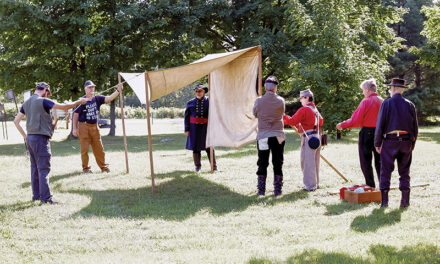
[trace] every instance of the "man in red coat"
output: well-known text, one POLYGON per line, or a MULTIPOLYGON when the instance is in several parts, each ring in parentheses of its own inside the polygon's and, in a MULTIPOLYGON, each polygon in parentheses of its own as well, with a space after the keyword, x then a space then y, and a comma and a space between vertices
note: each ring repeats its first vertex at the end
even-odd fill
POLYGON ((300 92, 300 101, 303 107, 302 107, 291 117, 285 114, 283 118, 284 124, 288 124, 292 126, 296 126, 302 135, 301 148, 301 166, 303 173, 304 191, 313 191, 317 189, 319 184, 319 173, 320 151, 320 146, 316 149, 312 149, 308 143, 312 136, 316 136, 320 127, 323 125, 323 119, 313 102, 314 98, 312 91, 308 89, 300 92))
POLYGON ((371 187, 376 187, 374 179, 374 175, 372 167, 372 159, 374 154, 375 169, 378 178, 380 181, 380 156, 374 146, 374 138, 376 127, 378 113, 383 100, 376 92, 377 90, 375 79, 370 79, 362 82, 360 86, 363 92, 364 98, 360 103, 356 111, 352 114, 351 118, 340 123, 335 127, 339 130, 346 128, 360 127, 358 146, 359 156, 361 168, 367 185, 371 187))

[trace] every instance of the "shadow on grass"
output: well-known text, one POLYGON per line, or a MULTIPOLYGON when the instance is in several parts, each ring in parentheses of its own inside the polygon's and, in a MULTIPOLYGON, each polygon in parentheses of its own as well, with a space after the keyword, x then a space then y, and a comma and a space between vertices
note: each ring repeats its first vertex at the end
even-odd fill
POLYGON ((33 206, 38 206, 39 203, 38 203, 31 201, 28 201, 24 202, 18 202, 14 204, 8 205, 0 205, 0 213, 4 211, 11 211, 15 212, 16 211, 22 211, 28 208, 35 207, 33 206))
POLYGON ((231 212, 242 211, 252 205, 263 203, 272 205, 284 202, 293 202, 297 200, 307 198, 308 194, 304 192, 291 193, 277 198, 268 196, 264 197, 250 196, 246 196, 232 191, 224 186, 200 177, 191 172, 187 172, 185 178, 182 171, 173 172, 174 179, 160 184, 156 186, 156 192, 153 196, 151 188, 127 189, 117 189, 100 191, 94 190, 75 190, 67 192, 92 197, 89 205, 74 215, 77 216, 89 217, 96 216, 112 218, 115 217, 134 218, 139 219, 150 218, 182 221, 190 217, 201 211, 206 211, 214 215, 223 215, 231 212))
MULTIPOLYGON (((50 174, 49 173, 50 178, 49 176, 50 185, 51 184, 63 179, 72 177, 73 176, 77 176, 81 175, 82 172, 80 171, 76 171, 78 172, 73 172, 60 175, 50 176, 50 174)), ((28 182, 21 183, 23 184, 21 186, 22 188, 26 188, 30 187, 31 183, 30 181, 28 182)))
POLYGON ((367 203, 355 204, 346 202, 342 200, 339 203, 335 204, 325 205, 327 212, 326 211, 325 215, 339 215, 345 212, 353 211, 361 209, 368 206, 368 204, 367 203))
MULTIPOLYGON (((162 135, 152 135, 152 142, 153 150, 168 151, 181 150, 185 149, 186 136, 183 134, 166 134, 162 135), (173 139, 173 141, 161 142, 160 141, 165 138, 169 139, 173 139)), ((51 145, 52 155, 59 156, 65 156, 75 154, 80 155, 80 147, 78 139, 68 139, 61 141, 51 141, 51 145)), ((127 136, 127 151, 133 153, 148 151, 148 136, 127 136)), ((123 136, 102 136, 102 141, 106 152, 124 152, 123 136)), ((0 154, 8 156, 22 156, 25 150, 23 144, 18 144, 0 145, 0 154)))
POLYGON ((386 209, 382 208, 375 208, 370 215, 366 216, 357 216, 353 221, 350 226, 352 230, 359 232, 372 232, 377 230, 382 227, 387 226, 393 225, 401 221, 401 215, 404 210, 400 209, 396 209, 389 212, 385 213, 386 209))
POLYGON ((413 246, 406 246, 399 250, 394 247, 381 244, 371 245, 368 253, 372 255, 375 259, 370 259, 359 257, 354 257, 345 253, 338 253, 336 252, 328 253, 312 249, 288 258, 286 261, 280 262, 276 262, 266 259, 253 258, 246 263, 250 264, 279 263, 296 263, 313 264, 317 263, 336 264, 352 263, 363 264, 376 264, 399 263, 417 264, 432 263, 439 263, 440 259, 440 249, 434 245, 426 245, 420 244, 413 246))

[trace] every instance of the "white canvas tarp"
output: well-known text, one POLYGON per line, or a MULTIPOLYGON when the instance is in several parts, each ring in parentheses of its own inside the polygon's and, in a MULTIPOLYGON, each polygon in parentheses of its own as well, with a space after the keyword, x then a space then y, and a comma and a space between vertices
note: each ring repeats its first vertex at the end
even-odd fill
MULTIPOLYGON (((148 72, 150 101, 153 101, 192 83, 211 73, 210 102, 210 108, 207 141, 207 146, 215 146, 238 147, 256 139, 257 120, 253 117, 252 110, 254 102, 257 97, 257 81, 259 61, 259 47, 254 47, 231 52, 209 55, 190 64, 178 67, 148 72)), ((120 73, 134 91, 142 103, 146 103, 145 94, 145 73, 120 73)))
MULTIPOLYGON (((146 100, 145 81, 145 73, 120 73, 121 77, 122 76, 132 89, 142 104, 146 104, 146 100)), ((150 97, 151 99, 151 92, 149 92, 150 97)))
POLYGON ((257 120, 253 115, 252 111, 255 100, 258 96, 257 81, 259 61, 258 50, 247 53, 225 65, 212 72, 211 77, 209 98, 210 100, 207 139, 206 143, 208 147, 214 146, 238 147, 255 140, 257 132, 257 120))

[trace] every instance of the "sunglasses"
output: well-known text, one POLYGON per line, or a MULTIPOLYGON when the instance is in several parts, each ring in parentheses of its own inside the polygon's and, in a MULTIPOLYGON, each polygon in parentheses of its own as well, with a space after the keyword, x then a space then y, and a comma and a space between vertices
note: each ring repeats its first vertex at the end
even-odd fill
POLYGON ((203 90, 195 90, 196 93, 199 93, 205 91, 203 90))

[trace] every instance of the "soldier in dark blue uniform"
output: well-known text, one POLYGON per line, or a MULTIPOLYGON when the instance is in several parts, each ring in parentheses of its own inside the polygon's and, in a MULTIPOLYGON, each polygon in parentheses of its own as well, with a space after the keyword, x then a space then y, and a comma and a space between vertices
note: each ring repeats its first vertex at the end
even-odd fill
MULTIPOLYGON (((186 149, 193 151, 193 156, 195 168, 195 172, 199 172, 201 168, 201 150, 206 150, 206 152, 210 161, 210 148, 206 148, 206 138, 208 121, 209 103, 209 99, 205 95, 208 91, 207 87, 199 83, 194 87, 195 94, 196 92, 196 97, 188 102, 186 107, 185 114, 184 125, 185 123, 185 133, 187 137, 186 149)), ((214 151, 213 152, 213 164, 214 170, 217 170, 214 151)))
POLYGON ((410 167, 412 159, 412 154, 418 134, 418 124, 415 105, 412 102, 402 97, 403 88, 406 88, 404 79, 392 79, 391 84, 387 84, 391 89, 391 98, 386 99, 381 106, 378 116, 374 144, 377 150, 381 155, 380 188, 382 197, 381 207, 388 207, 388 194, 390 187, 390 183, 391 175, 394 169, 394 163, 397 159, 398 171, 400 176, 399 181, 400 181, 399 188, 402 194, 400 207, 405 208, 409 206, 410 188, 410 167))

